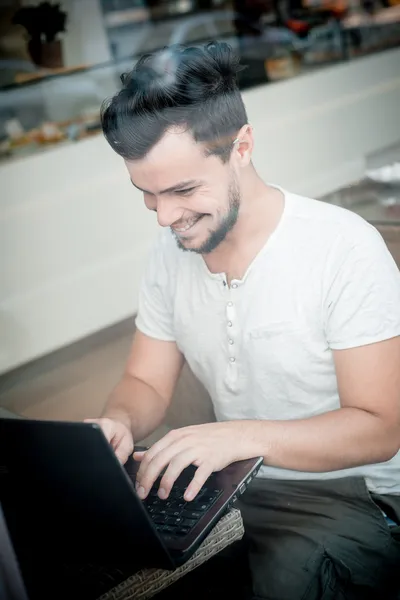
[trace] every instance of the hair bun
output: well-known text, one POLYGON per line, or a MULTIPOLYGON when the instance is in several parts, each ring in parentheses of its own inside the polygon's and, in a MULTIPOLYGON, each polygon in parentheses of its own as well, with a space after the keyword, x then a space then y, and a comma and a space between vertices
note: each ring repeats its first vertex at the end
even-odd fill
POLYGON ((207 53, 212 57, 216 70, 220 76, 219 80, 215 82, 215 91, 220 91, 224 90, 229 91, 237 87, 237 77, 239 72, 244 68, 240 63, 239 57, 234 52, 231 46, 223 42, 211 42, 204 47, 207 53))

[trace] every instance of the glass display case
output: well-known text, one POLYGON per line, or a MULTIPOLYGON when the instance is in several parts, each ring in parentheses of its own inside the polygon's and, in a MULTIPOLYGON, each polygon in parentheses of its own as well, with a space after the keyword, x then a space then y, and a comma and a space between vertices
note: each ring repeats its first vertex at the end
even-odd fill
POLYGON ((103 100, 113 94, 120 87, 120 74, 131 69, 139 56, 170 44, 199 45, 214 40, 224 41, 230 44, 239 55, 246 68, 240 74, 239 82, 241 89, 285 79, 362 55, 400 45, 400 6, 351 9, 340 0, 334 0, 297 6, 294 2, 273 0, 237 0, 227 3, 222 0, 98 0, 101 10, 102 30, 111 60, 90 66, 67 66, 60 68, 44 68, 23 59, 0 59, 0 160, 4 161, 64 144, 71 144, 100 132, 100 106, 103 100))
POLYGON ((72 143, 96 134, 100 131, 100 107, 103 100, 115 92, 119 84, 119 70, 128 69, 128 65, 107 64, 85 69, 72 70, 68 73, 45 76, 0 90, 0 159, 4 160, 11 157, 17 157, 66 143, 72 143))

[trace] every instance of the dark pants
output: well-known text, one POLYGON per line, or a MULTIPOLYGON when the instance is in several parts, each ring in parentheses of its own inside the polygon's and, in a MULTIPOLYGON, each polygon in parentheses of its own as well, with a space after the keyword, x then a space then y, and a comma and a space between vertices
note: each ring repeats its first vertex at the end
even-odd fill
POLYGON ((397 597, 400 589, 400 527, 389 528, 379 506, 395 521, 400 524, 400 496, 376 496, 369 493, 363 478, 353 477, 321 482, 305 482, 262 480, 256 479, 240 501, 240 507, 244 521, 253 588, 253 599, 286 600, 390 600, 397 597))

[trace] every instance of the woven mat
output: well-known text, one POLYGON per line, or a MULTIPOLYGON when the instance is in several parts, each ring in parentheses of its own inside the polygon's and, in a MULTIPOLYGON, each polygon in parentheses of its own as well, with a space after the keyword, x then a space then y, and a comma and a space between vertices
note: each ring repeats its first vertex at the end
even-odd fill
POLYGON ((230 544, 243 537, 244 531, 241 515, 238 509, 231 509, 216 525, 193 556, 182 566, 173 571, 158 569, 146 569, 140 571, 107 593, 97 600, 147 600, 191 571, 202 564, 230 544))

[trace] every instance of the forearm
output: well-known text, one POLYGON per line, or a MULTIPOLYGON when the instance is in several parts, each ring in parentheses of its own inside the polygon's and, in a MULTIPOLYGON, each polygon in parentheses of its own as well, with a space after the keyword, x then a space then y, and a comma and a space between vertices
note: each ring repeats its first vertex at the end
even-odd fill
POLYGON ((136 442, 142 440, 152 433, 164 420, 168 404, 156 391, 156 390, 141 380, 131 376, 125 375, 113 392, 110 397, 103 412, 103 417, 113 418, 122 422, 132 431, 133 437, 136 442))
POLYGON ((306 419, 287 421, 248 421, 249 428, 243 437, 248 439, 250 454, 264 456, 265 465, 306 472, 322 472, 343 469, 365 464, 372 464, 388 460, 399 450, 399 428, 396 423, 391 426, 385 425, 379 417, 365 411, 354 408, 341 408, 341 409, 306 419))

